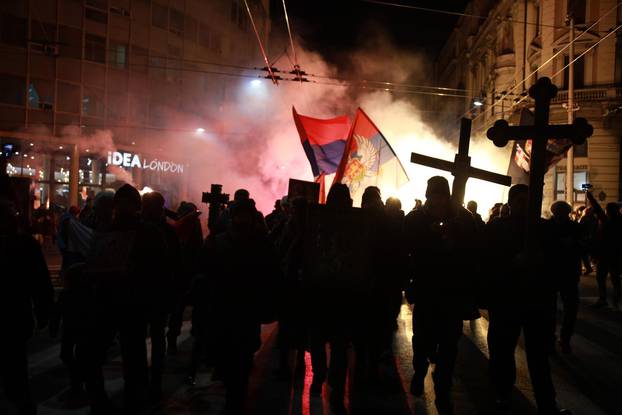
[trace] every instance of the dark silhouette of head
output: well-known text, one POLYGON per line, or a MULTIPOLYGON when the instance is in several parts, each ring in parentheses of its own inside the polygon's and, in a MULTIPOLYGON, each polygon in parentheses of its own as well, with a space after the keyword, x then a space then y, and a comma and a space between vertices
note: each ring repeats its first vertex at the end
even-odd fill
POLYGON ((448 180, 441 176, 433 176, 427 181, 426 198, 425 206, 432 212, 438 213, 442 215, 449 206, 450 204, 450 193, 448 180))
POLYGON ((6 235, 7 234, 12 234, 16 232, 18 228, 18 222, 17 213, 15 207, 15 194, 12 186, 11 185, 9 177, 5 175, 0 175, 0 234, 6 235))
POLYGON ((340 183, 335 183, 337 184, 332 185, 328 194, 327 199, 326 205, 333 208, 342 209, 346 209, 352 207, 352 200, 350 196, 350 192, 348 187, 344 184, 340 183))
POLYGON ((606 210, 607 216, 611 219, 619 219, 621 215, 620 210, 620 205, 617 203, 611 202, 606 205, 606 210))
POLYGON ((400 199, 396 197, 390 197, 386 200, 386 204, 385 204, 387 211, 392 211, 390 212, 397 211, 395 212, 401 211, 402 207, 402 204, 400 199))
POLYGON ((119 219, 133 217, 137 215, 141 209, 141 197, 137 189, 129 184, 126 184, 122 186, 115 192, 113 200, 113 215, 115 219, 119 219))
POLYGON ((190 202, 182 201, 179 206, 177 210, 178 216, 182 217, 190 213, 196 212, 198 210, 196 205, 194 203, 190 202))
POLYGON ((365 190, 362 196, 361 205, 362 209, 376 209, 380 210, 384 208, 384 205, 382 201, 381 196, 380 189, 375 186, 368 186, 365 190))
POLYGON ((282 211, 281 201, 280 199, 276 199, 274 203, 274 209, 277 213, 278 212, 282 211))
POLYGON ((244 200, 248 200, 250 197, 248 190, 244 189, 239 189, 235 191, 234 196, 234 201, 237 202, 244 200))
POLYGON ((164 208, 165 200, 162 194, 158 192, 151 192, 145 193, 142 197, 142 216, 144 220, 151 222, 158 222, 163 218, 164 214, 164 208))
POLYGON ((93 203, 93 209, 98 226, 102 226, 104 227, 110 224, 112 220, 114 204, 114 192, 108 190, 104 190, 96 194, 93 203))
POLYGON ((472 213, 473 215, 477 214, 478 206, 477 202, 472 200, 468 202, 466 207, 468 211, 472 213))
POLYGON ((256 230, 257 212, 254 201, 250 199, 242 199, 231 205, 230 212, 232 229, 234 233, 242 235, 250 235, 256 230))
POLYGON ((572 208, 569 204, 564 201, 556 201, 551 205, 550 210, 554 220, 560 223, 565 222, 570 220, 570 215, 572 212, 572 208))
POLYGON ((509 215, 513 217, 523 217, 527 215, 528 201, 528 186, 523 184, 518 184, 511 187, 508 194, 509 215))

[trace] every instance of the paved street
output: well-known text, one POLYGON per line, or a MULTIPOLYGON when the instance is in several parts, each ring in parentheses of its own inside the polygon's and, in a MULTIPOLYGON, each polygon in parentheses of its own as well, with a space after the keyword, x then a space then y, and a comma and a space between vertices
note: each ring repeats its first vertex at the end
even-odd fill
MULTIPOLYGON (((617 399, 622 387, 622 313, 611 310, 593 311, 586 306, 596 300, 594 275, 582 278, 582 304, 576 336, 573 340, 574 354, 553 356, 552 365, 560 403, 580 415, 620 414, 621 410, 617 399)), ((394 356, 384 359, 381 384, 371 387, 350 385, 347 405, 351 414, 436 414, 432 381, 428 374, 424 399, 414 399, 407 392, 412 371, 410 361, 411 312, 407 305, 403 305, 395 340, 394 356)), ((264 326, 263 333, 264 344, 256 356, 250 391, 250 407, 253 414, 282 414, 287 415, 330 414, 325 391, 322 398, 309 398, 309 390, 311 379, 310 356, 305 355, 306 367, 298 368, 292 382, 276 377, 277 352, 275 346, 277 329, 275 324, 264 326)), ((487 355, 486 336, 488 325, 485 317, 465 325, 454 382, 455 414, 493 414, 487 377, 487 355)), ((192 340, 189 336, 189 326, 185 325, 180 341, 180 353, 176 357, 168 359, 165 381, 165 405, 153 409, 153 414, 219 414, 223 407, 224 395, 223 383, 210 381, 210 371, 201 373, 196 386, 185 385, 186 366, 189 360, 192 340)), ((39 333, 30 342, 31 383, 41 414, 89 414, 88 408, 78 403, 70 410, 62 399, 67 389, 65 371, 58 357, 59 345, 44 333, 39 333)), ((511 414, 531 414, 535 413, 524 353, 521 348, 517 353, 519 376, 515 392, 515 406, 511 414)), ((121 391, 123 386, 121 364, 117 349, 113 349, 105 371, 107 388, 115 403, 120 407, 121 391)), ((3 397, 0 401, 0 414, 12 414, 3 397)))

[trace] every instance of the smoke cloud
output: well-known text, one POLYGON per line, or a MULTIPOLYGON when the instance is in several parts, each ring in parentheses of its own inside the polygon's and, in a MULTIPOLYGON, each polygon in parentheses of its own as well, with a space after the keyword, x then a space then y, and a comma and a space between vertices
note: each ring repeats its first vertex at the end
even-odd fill
MULTIPOLYGON (((410 152, 416 152, 452 161, 457 150, 458 131, 455 137, 438 137, 431 128, 422 121, 417 102, 407 97, 397 97, 388 92, 352 88, 344 84, 338 86, 319 83, 307 83, 281 82, 277 87, 269 81, 253 82, 249 79, 241 84, 220 121, 231 133, 227 135, 205 133, 199 146, 193 146, 187 157, 192 167, 190 193, 197 197, 213 183, 221 183, 227 193, 243 187, 248 189, 262 211, 269 212, 275 200, 286 194, 289 178, 313 180, 311 170, 301 145, 290 110, 294 105, 299 113, 319 118, 328 118, 343 114, 353 116, 358 105, 366 111, 383 133, 399 157, 409 176, 410 182, 398 190, 381 184, 384 198, 394 195, 400 197, 405 209, 410 209, 414 204, 415 197, 424 200, 427 179, 434 175, 443 175, 451 181, 451 174, 410 163, 410 152)), ((488 139, 475 137, 471 140, 471 154, 473 166, 503 173, 507 170, 508 150, 495 148, 488 139)), ((467 187, 466 198, 478 201, 483 211, 504 198, 504 188, 470 178, 467 187)), ((396 83, 419 78, 423 60, 419 56, 403 54, 402 60, 395 57, 400 55, 394 49, 384 48, 385 53, 394 57, 392 64, 402 69, 393 73, 396 83)), ((335 76, 335 69, 326 64, 318 54, 297 48, 299 60, 306 72, 335 76)), ((359 77, 379 73, 378 57, 360 53, 352 53, 353 68, 359 68, 359 77)), ((322 78, 309 78, 321 82, 322 78)))

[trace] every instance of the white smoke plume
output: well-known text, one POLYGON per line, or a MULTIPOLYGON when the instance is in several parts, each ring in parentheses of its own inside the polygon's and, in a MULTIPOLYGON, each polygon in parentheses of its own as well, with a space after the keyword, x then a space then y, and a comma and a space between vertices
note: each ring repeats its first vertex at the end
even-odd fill
MULTIPOLYGON (((412 151, 452 161, 457 148, 458 130, 455 137, 439 138, 421 119, 418 109, 412 101, 394 96, 389 92, 364 90, 338 86, 308 83, 281 82, 278 87, 265 80, 258 84, 249 80, 228 105, 232 111, 220 121, 239 134, 224 136, 206 133, 200 146, 195 145, 187 155, 192 166, 192 179, 189 190, 196 198, 213 183, 221 183, 229 194, 239 187, 247 188, 265 213, 269 212, 275 199, 285 195, 289 178, 313 180, 311 170, 301 145, 290 110, 294 105, 299 113, 319 118, 328 118, 343 114, 353 116, 358 105, 365 110, 383 133, 399 157, 410 178, 410 182, 399 190, 384 188, 383 197, 398 195, 407 211, 413 206, 415 197, 424 200, 426 180, 433 175, 443 175, 451 181, 451 174, 409 163, 412 151)), ((496 149, 489 140, 473 138, 471 144, 471 155, 474 166, 502 173, 507 169, 508 151, 496 149)), ((502 187, 472 179, 467 184, 466 198, 477 200, 483 213, 494 203, 503 200, 504 191, 502 187)), ((318 55, 298 48, 298 55, 307 73, 331 75, 335 73, 318 55)), ((372 58, 361 54, 353 54, 354 63, 362 68, 367 64, 373 73, 377 69, 372 58)), ((413 56, 402 59, 401 66, 406 62, 412 67, 423 61, 413 56)), ((413 71, 406 73, 398 72, 400 82, 412 75, 413 71)))

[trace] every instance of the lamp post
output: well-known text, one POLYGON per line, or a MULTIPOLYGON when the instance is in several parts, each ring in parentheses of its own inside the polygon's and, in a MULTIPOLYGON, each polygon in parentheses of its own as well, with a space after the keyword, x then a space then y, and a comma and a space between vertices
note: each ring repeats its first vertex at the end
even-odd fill
MULTIPOLYGON (((569 56, 568 79, 568 95, 567 110, 568 124, 572 124, 574 120, 574 66, 573 62, 574 58, 574 19, 572 15, 568 15, 568 23, 570 28, 569 37, 569 56)), ((574 209, 574 146, 572 143, 569 149, 568 149, 566 161, 566 200, 574 209)))

